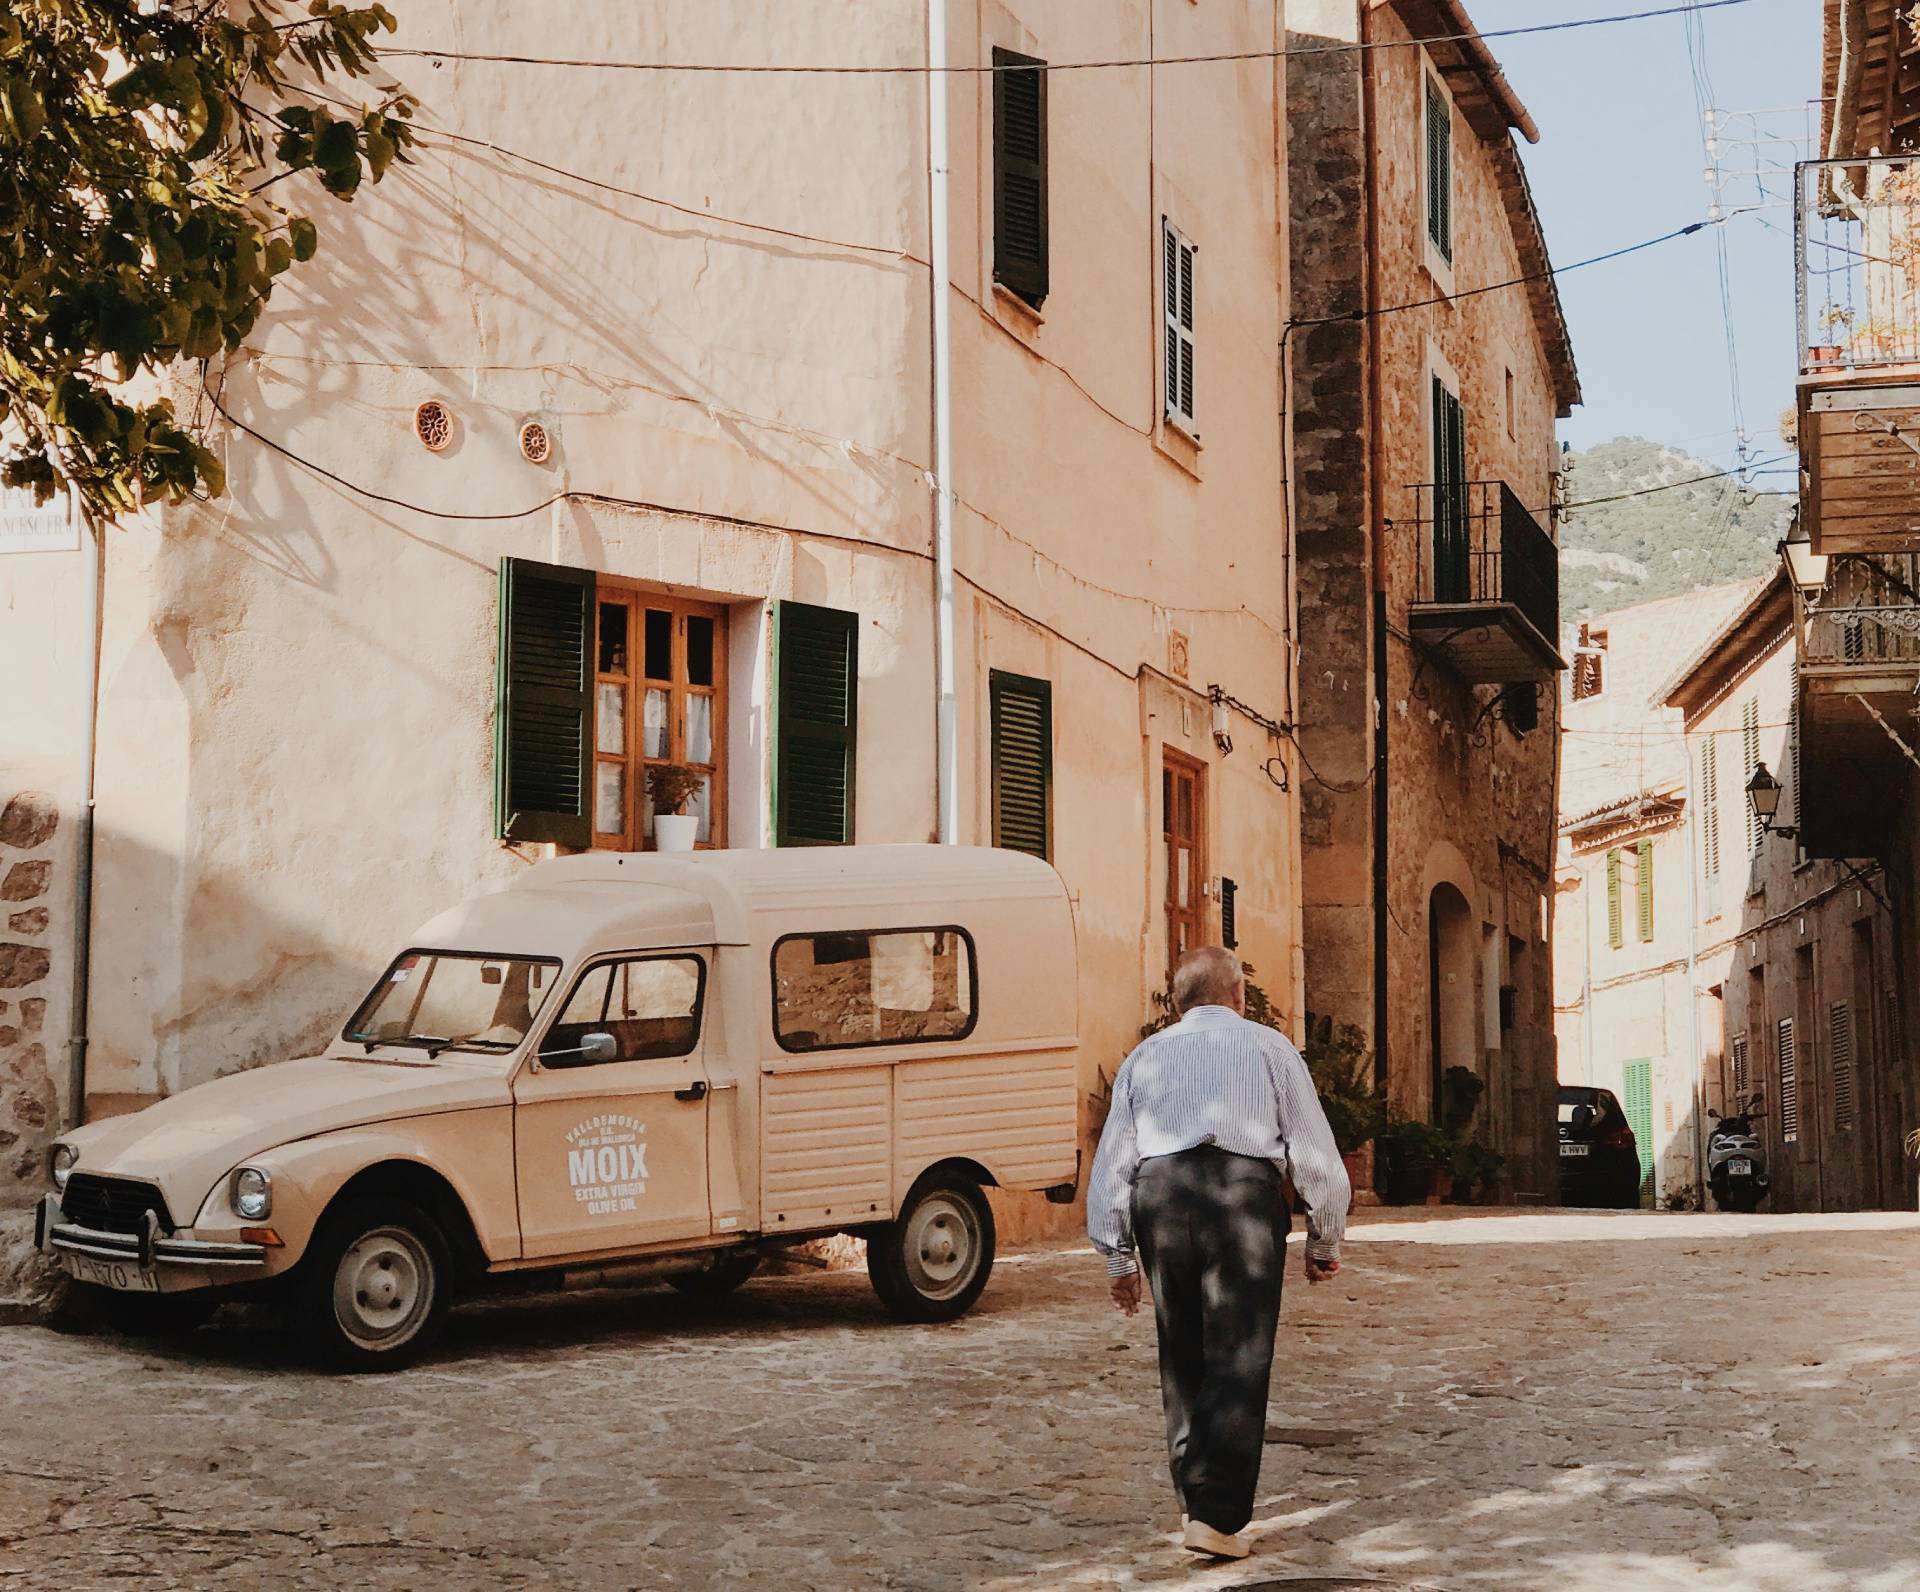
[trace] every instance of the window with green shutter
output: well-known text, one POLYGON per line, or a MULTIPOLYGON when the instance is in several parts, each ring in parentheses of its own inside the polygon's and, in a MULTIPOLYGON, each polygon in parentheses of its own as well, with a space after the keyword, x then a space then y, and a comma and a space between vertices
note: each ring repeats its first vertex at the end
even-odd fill
POLYGON ((1611 947, 1618 949, 1624 944, 1622 898, 1622 858, 1619 848, 1611 848, 1606 855, 1606 869, 1608 936, 1611 947))
POLYGON ((1428 238, 1442 258, 1450 264, 1454 258, 1451 208, 1453 179, 1452 166, 1452 108, 1437 80, 1430 76, 1425 79, 1426 93, 1426 173, 1428 238))
POLYGON ((1634 1134, 1641 1175, 1640 1192, 1643 1201, 1652 1197, 1655 1160, 1653 1137, 1653 1063, 1649 1057, 1625 1062, 1623 1069, 1622 1106, 1634 1134))
POLYGON ((515 842, 551 842, 584 849, 591 841, 588 797, 591 750, 591 644, 595 579, 591 572, 517 559, 502 559, 499 572, 495 772, 496 835, 515 842))
POLYGON ((856 613, 785 600, 775 606, 774 816, 776 845, 849 845, 854 839, 859 617, 856 613))
POLYGON ((1461 400, 1436 371, 1430 379, 1433 481, 1433 593, 1437 602, 1462 603, 1474 600, 1464 410, 1461 400))
POLYGON ((1035 309, 1042 305, 1049 291, 1047 124, 1047 79, 1044 62, 1000 48, 993 49, 993 118, 994 280, 1035 309))
POLYGON ((1052 772, 1051 685, 1046 681, 997 670, 990 672, 992 844, 1050 859, 1052 772))
POLYGON ((1654 878, 1653 845, 1652 840, 1643 840, 1638 843, 1636 863, 1639 919, 1638 928, 1639 938, 1642 943, 1652 942, 1654 935, 1654 878))

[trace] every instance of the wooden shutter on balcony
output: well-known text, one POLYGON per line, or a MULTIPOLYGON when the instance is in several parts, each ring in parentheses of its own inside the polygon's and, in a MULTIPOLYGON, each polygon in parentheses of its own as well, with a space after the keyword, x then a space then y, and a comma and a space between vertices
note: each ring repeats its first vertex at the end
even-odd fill
POLYGON ((994 846, 1024 851, 1043 858, 1051 857, 1052 740, 1051 735, 1051 683, 997 670, 990 673, 992 831, 994 846))
POLYGON ((1619 848, 1610 848, 1606 854, 1606 871, 1608 934, 1610 946, 1617 949, 1624 944, 1622 901, 1622 860, 1619 848))
POLYGON ((497 837, 518 842, 551 842, 582 849, 591 843, 588 797, 592 734, 590 658, 595 580, 592 572, 509 558, 500 561, 495 726, 495 824, 497 837))
POLYGON ((1429 239, 1442 258, 1450 263, 1453 258, 1453 238, 1451 221, 1452 175, 1452 130, 1451 107, 1438 82, 1429 76, 1426 80, 1426 144, 1427 222, 1429 239))
POLYGON ((1047 123, 1047 79, 1043 61, 998 48, 992 50, 993 88, 994 279, 1036 309, 1044 302, 1049 290, 1049 254, 1047 123))
POLYGON ((774 760, 775 841, 779 845, 849 844, 854 840, 858 675, 858 614, 797 602, 784 601, 776 604, 774 701, 776 705, 774 760))
POLYGON ((1638 843, 1636 872, 1638 893, 1638 932, 1641 943, 1651 942, 1654 937, 1654 879, 1653 844, 1651 840, 1643 840, 1638 843))

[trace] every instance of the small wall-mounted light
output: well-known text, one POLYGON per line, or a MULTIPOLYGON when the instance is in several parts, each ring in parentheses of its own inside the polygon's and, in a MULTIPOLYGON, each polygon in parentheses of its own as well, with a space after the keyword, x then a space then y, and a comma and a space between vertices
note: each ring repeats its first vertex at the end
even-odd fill
POLYGON ((1222 755, 1230 754, 1234 748, 1229 726, 1229 709, 1223 697, 1217 695, 1212 699, 1211 712, 1211 730, 1214 743, 1222 755))
POLYGON ((1759 762, 1745 788, 1754 814, 1761 824, 1762 832, 1789 838, 1797 838, 1797 828, 1793 826, 1776 826, 1774 820, 1778 812, 1782 789, 1780 782, 1770 773, 1764 762, 1759 762))

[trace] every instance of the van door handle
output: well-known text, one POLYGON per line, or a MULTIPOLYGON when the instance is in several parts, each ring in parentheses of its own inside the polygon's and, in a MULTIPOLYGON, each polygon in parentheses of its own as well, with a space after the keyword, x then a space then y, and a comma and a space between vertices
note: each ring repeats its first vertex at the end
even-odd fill
POLYGON ((708 1092, 708 1084, 704 1081, 698 1081, 688 1086, 674 1091, 675 1100, 692 1102, 704 1099, 708 1092))

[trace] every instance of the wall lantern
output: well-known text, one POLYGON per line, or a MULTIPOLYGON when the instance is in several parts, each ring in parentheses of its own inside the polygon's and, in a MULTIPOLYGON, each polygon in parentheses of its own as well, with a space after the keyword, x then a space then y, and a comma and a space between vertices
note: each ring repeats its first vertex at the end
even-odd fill
POLYGON ((1826 584, 1829 560, 1826 555, 1817 555, 1813 552, 1810 540, 1805 530, 1796 525, 1792 535, 1780 545, 1792 584, 1803 593, 1819 593, 1826 584))
POLYGON ((1780 782, 1770 773, 1764 762, 1759 762, 1745 788, 1754 814, 1762 826, 1762 832, 1789 838, 1797 837, 1797 828, 1790 826, 1775 826, 1774 820, 1778 812, 1782 789, 1780 782))

